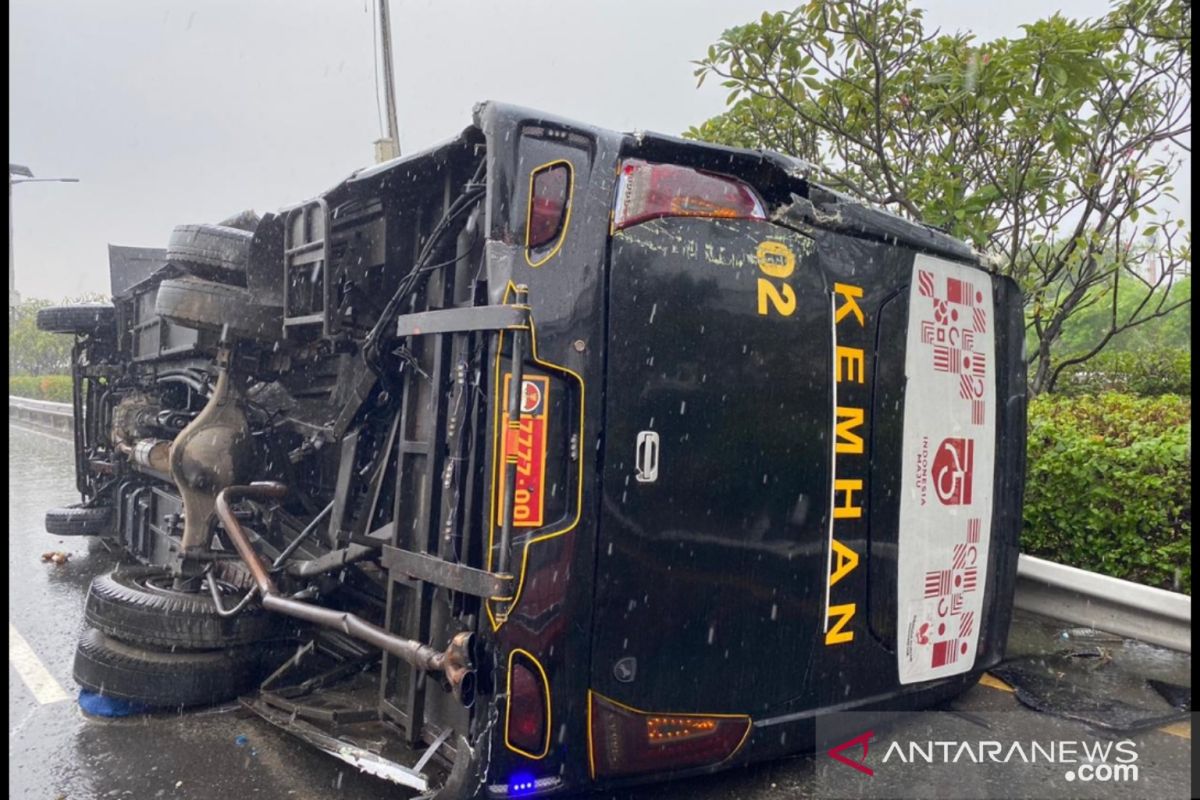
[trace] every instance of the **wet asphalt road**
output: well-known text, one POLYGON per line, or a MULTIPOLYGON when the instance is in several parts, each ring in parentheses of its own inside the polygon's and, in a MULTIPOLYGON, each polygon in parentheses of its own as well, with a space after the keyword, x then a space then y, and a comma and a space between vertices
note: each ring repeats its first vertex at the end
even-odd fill
POLYGON ((9 797, 54 800, 189 798, 262 798, 266 800, 309 800, 339 798, 371 800, 404 797, 405 791, 365 775, 331 757, 319 753, 232 705, 183 715, 156 715, 107 720, 83 715, 75 701, 78 693, 71 672, 75 642, 82 628, 82 604, 92 577, 112 569, 119 561, 92 538, 54 537, 43 531, 45 509, 77 502, 70 442, 10 426, 9 511, 9 620, 70 699, 41 705, 13 667, 10 642, 9 689, 9 797), (61 567, 40 561, 41 554, 51 550, 67 552, 71 559, 61 567), (240 735, 248 738, 244 747, 235 742, 240 735))
MULTIPOLYGON (((70 442, 10 425, 9 597, 10 647, 9 684, 9 797, 54 800, 102 798, 263 798, 267 800, 341 798, 366 800, 407 797, 404 789, 361 774, 233 706, 188 713, 105 720, 86 716, 78 709, 71 668, 75 642, 82 627, 82 604, 91 578, 116 566, 117 559, 93 539, 52 537, 43 531, 43 514, 48 507, 76 502, 70 442), (12 632, 15 627, 66 698, 42 704, 13 665, 12 632), (67 553, 71 559, 61 567, 40 561, 40 555, 53 549, 67 553)), ((766 765, 604 797, 626 798, 779 800, 840 795, 879 796, 846 783, 833 790, 814 756, 802 756, 766 765)), ((1138 743, 1143 778, 1135 785, 1087 785, 1088 796, 1135 797, 1192 797, 1190 725, 1184 723, 1169 734, 1156 730, 1130 737, 1138 743)), ((1009 692, 979 684, 953 703, 953 708, 967 713, 957 720, 939 717, 938 738, 977 738, 979 715, 995 714, 1014 736, 1079 738, 1081 725, 1023 708, 1009 692)), ((928 787, 927 796, 1070 796, 1081 784, 1061 785, 1062 770, 1005 768, 986 780, 982 795, 953 784, 928 787)), ((1190 659, 1132 642, 1116 653, 1146 675, 1190 685, 1190 659)), ((1060 625, 1022 616, 1010 635, 1010 654, 1047 652, 1062 643, 1060 625)))

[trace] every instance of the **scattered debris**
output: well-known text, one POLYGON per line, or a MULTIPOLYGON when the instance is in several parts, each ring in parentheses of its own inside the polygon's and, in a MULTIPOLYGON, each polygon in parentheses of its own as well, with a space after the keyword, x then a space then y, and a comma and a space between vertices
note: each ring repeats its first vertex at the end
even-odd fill
POLYGON ((112 718, 123 717, 138 714, 150 713, 153 709, 147 705, 118 698, 108 697, 85 689, 80 691, 78 702, 80 709, 86 714, 96 717, 108 717, 112 718))
POLYGON ((1081 653, 1066 653, 1017 659, 1002 664, 990 671, 1011 686, 1018 701, 1032 709, 1068 719, 1078 720, 1098 729, 1120 732, 1130 732, 1158 727, 1185 717, 1188 712, 1159 705, 1155 708, 1129 703, 1114 697, 1109 687, 1120 671, 1109 662, 1086 651, 1081 653))
POLYGON ((71 555, 63 551, 49 551, 41 554, 41 561, 54 563, 57 567, 67 563, 71 555))
POLYGON ((1095 646, 1089 646, 1061 652, 1060 654, 1065 658, 1080 660, 1086 660, 1083 665, 1088 669, 1095 669, 1111 661, 1112 657, 1111 653, 1107 650, 1103 648, 1095 646))
POLYGON ((1120 635, 1099 631, 1093 628, 1085 627, 1077 627, 1064 630, 1061 634, 1061 639, 1084 639, 1094 643, 1099 643, 1106 642, 1115 643, 1122 642, 1124 639, 1120 635))
POLYGON ((1147 684, 1168 702, 1172 707, 1181 711, 1191 711, 1191 688, 1154 679, 1147 679, 1147 684))

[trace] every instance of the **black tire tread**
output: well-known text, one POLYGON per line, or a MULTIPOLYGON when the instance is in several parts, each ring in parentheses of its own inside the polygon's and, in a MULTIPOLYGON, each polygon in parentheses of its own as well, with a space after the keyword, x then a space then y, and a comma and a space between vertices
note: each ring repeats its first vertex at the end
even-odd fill
POLYGON ((40 331, 55 333, 76 334, 116 333, 116 314, 115 307, 109 304, 80 304, 67 306, 51 306, 37 310, 36 325, 40 331))
POLYGON ((218 331, 226 324, 237 334, 260 340, 270 341, 280 336, 282 329, 282 309, 257 304, 247 290, 212 281, 203 280, 192 277, 163 280, 158 289, 155 313, 171 322, 188 327, 218 331))
POLYGON ((104 506, 90 508, 78 506, 67 506, 48 509, 45 515, 45 529, 49 534, 61 536, 80 536, 103 535, 110 533, 112 522, 112 508, 104 506))
POLYGON ((233 617, 220 617, 209 593, 160 593, 147 590, 139 584, 146 579, 167 576, 167 570, 156 567, 129 567, 96 577, 90 586, 85 604, 85 619, 87 624, 108 635, 129 643, 194 650, 234 647, 262 641, 276 635, 280 629, 280 618, 265 610, 255 600, 233 617))
POLYGON ((204 651, 165 651, 146 649, 117 640, 95 629, 88 629, 82 635, 77 646, 73 668, 74 679, 83 688, 106 696, 158 707, 189 707, 224 702, 252 689, 270 664, 266 649, 251 647, 204 651))
POLYGON ((169 262, 217 270, 235 277, 241 275, 243 281, 249 259, 250 243, 254 234, 250 231, 224 225, 202 224, 187 224, 174 227, 167 248, 167 258, 169 262))

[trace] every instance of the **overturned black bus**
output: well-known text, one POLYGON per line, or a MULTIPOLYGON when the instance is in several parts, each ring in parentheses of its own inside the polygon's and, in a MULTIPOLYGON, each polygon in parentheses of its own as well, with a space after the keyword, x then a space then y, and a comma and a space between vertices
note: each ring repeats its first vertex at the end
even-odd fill
POLYGON ((446 798, 544 796, 706 773, 812 749, 817 717, 835 710, 922 709, 962 692, 1001 659, 1011 616, 1024 476, 1025 384, 1020 290, 965 243, 821 188, 805 163, 776 153, 726 148, 649 133, 619 134, 509 105, 482 103, 462 134, 437 147, 362 170, 309 201, 269 214, 177 228, 158 255, 114 270, 113 304, 44 309, 40 326, 73 336, 76 469, 82 503, 46 513, 50 533, 102 536, 121 545, 131 562, 91 584, 74 673, 84 690, 151 707, 190 707, 232 700, 336 757, 420 793, 446 798))

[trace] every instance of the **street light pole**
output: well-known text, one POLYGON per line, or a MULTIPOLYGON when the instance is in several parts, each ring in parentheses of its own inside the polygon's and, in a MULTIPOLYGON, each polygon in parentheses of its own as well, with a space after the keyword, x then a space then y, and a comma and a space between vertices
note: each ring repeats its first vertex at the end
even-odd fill
POLYGON ((387 132, 387 138, 376 141, 376 158, 379 163, 401 156, 400 148, 394 85, 394 74, 392 58, 389 0, 377 0, 378 6, 380 37, 380 56, 383 62, 383 75, 387 132))
POLYGON ((9 173, 9 285, 9 309, 11 321, 15 308, 20 304, 20 297, 15 288, 15 266, 14 261, 13 238, 12 185, 29 182, 50 182, 73 183, 79 182, 79 178, 35 178, 28 167, 10 162, 9 173), (22 176, 14 181, 13 175, 22 176))
POLYGON ((388 136, 392 139, 396 155, 400 156, 400 148, 395 93, 391 41, 391 31, 389 5, 389 0, 379 0, 382 53, 384 65, 384 85, 388 131, 388 136))
POLYGON ((20 299, 15 289, 15 273, 12 241, 13 243, 12 200, 12 178, 13 174, 29 177, 33 177, 31 170, 25 166, 10 163, 9 176, 9 252, 10 258, 9 281, 9 298, 10 320, 14 309, 19 304, 20 299))

